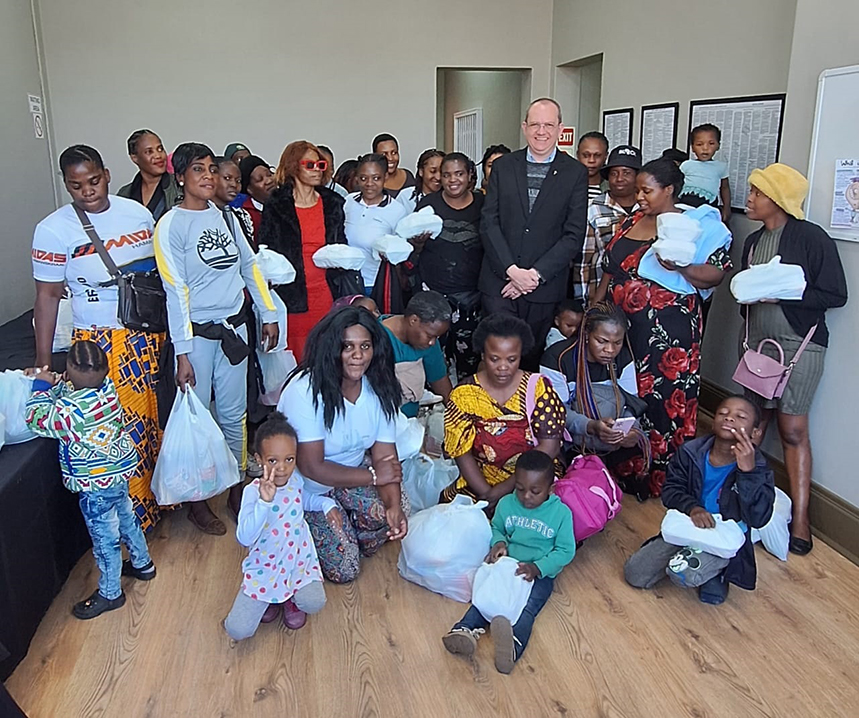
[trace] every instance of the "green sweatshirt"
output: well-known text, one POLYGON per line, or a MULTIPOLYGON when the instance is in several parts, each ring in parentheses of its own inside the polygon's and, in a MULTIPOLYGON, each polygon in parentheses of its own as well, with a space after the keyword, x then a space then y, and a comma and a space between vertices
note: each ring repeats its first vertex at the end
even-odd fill
POLYGON ((539 568, 541 577, 555 577, 574 557, 576 548, 571 511, 556 495, 550 495, 546 501, 534 509, 526 509, 512 493, 499 500, 492 522, 492 546, 501 541, 507 544, 509 556, 520 562, 533 563, 539 568))

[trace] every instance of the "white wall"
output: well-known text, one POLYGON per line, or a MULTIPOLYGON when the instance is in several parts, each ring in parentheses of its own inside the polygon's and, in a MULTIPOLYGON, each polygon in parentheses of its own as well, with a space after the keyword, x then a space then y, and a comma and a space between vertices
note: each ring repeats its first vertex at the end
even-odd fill
MULTIPOLYGON (((814 451, 814 481, 859 507, 859 485, 851 441, 855 441, 853 426, 859 398, 859 375, 855 370, 859 346, 857 323, 859 316, 859 243, 838 241, 837 246, 846 274, 851 297, 846 307, 827 313, 827 323, 832 334, 826 360, 826 369, 810 415, 811 434, 814 451)), ((787 90, 788 94, 781 154, 781 160, 807 174, 819 73, 828 68, 859 64, 859 50, 855 30, 859 25, 859 2, 853 0, 798 0, 787 90)))
MULTIPOLYGON (((483 146, 502 143, 514 150, 525 144, 521 137, 523 71, 504 71, 447 69, 442 72, 444 79, 440 78, 439 93, 443 110, 443 130, 444 144, 439 146, 446 152, 453 151, 453 117, 455 113, 478 108, 482 108, 483 126, 483 146)), ((482 156, 471 158, 478 163, 482 156)))
MULTIPOLYGON (((0 323, 18 316, 33 306, 34 292, 30 256, 33 228, 39 220, 54 209, 49 150, 46 139, 36 139, 27 100, 28 93, 42 96, 30 3, 25 0, 6 1, 0 7, 0 84, 3 100, 0 104, 0 140, 4 153, 4 189, 0 194, 0 214, 3 218, 2 242, 0 246, 0 323)), ((43 96, 43 110, 48 107, 43 96)))
POLYGON ((689 100, 767 93, 782 92, 786 89, 795 0, 686 0, 652 0, 646 3, 637 3, 626 0, 555 0, 553 18, 552 67, 603 53, 602 80, 602 110, 635 107, 633 139, 638 143, 641 105, 679 101, 679 144, 687 132, 689 100))
POLYGON ((273 164, 289 141, 304 138, 331 145, 338 162, 367 151, 374 134, 387 130, 400 138, 403 165, 412 167, 419 153, 436 142, 436 67, 533 68, 533 92, 540 96, 548 91, 552 0, 432 0, 363 0, 358 4, 333 1, 258 0, 237 4, 232 0, 119 2, 112 0, 40 0, 48 79, 52 91, 58 148, 77 142, 91 143, 103 153, 113 173, 115 189, 134 174, 123 145, 128 134, 139 127, 152 127, 171 149, 184 140, 204 140, 220 153, 230 141, 243 141, 273 164))

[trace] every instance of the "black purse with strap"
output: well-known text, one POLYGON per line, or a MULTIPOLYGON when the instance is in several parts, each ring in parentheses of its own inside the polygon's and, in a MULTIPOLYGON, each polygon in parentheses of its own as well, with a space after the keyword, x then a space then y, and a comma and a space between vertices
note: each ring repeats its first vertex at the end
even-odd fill
POLYGON ((77 215, 87 236, 112 278, 110 282, 105 283, 101 286, 116 285, 118 290, 118 304, 117 317, 122 326, 131 330, 147 333, 159 333, 167 331, 166 295, 157 268, 147 271, 122 271, 114 262, 85 212, 73 204, 73 208, 77 215))

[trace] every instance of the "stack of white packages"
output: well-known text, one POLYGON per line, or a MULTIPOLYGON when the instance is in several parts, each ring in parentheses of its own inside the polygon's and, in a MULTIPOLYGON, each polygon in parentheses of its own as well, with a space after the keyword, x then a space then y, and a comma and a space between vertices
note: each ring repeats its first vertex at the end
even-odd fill
POLYGON ((351 270, 359 270, 363 265, 367 257, 365 253, 362 249, 344 244, 333 244, 322 247, 313 254, 312 259, 315 265, 320 268, 326 269, 339 268, 351 270))
POLYGON ((781 264, 781 257, 777 255, 767 263, 755 265, 736 274, 731 281, 730 289, 737 302, 741 304, 749 304, 771 299, 784 300, 798 300, 802 299, 806 286, 804 271, 800 265, 781 264))
POLYGON ((407 239, 424 234, 429 234, 433 240, 441 233, 443 225, 443 220, 436 215, 431 207, 425 207, 420 210, 410 214, 400 220, 396 227, 395 231, 398 236, 407 239))
POLYGON ((687 266, 693 263, 697 252, 696 242, 702 231, 700 223, 695 219, 680 213, 662 213, 657 218, 657 239, 652 246, 655 253, 663 260, 672 262, 679 266, 687 266))

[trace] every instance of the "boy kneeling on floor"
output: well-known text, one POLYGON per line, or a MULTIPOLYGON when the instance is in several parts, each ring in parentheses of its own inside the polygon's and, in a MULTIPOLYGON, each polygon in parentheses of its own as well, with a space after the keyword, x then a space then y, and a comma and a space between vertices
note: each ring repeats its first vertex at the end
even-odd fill
POLYGON ((679 447, 669 464, 662 494, 664 506, 688 514, 697 528, 712 528, 716 525, 712 513, 720 513, 723 519, 737 521, 745 534, 745 542, 734 558, 726 559, 692 548, 669 544, 659 535, 651 539, 626 561, 624 572, 626 581, 634 587, 649 589, 666 576, 675 584, 682 587, 697 587, 701 602, 718 605, 726 600, 729 582, 747 590, 755 589, 756 567, 750 529, 763 527, 771 518, 775 496, 773 474, 764 457, 754 444, 760 437, 760 412, 756 405, 741 396, 732 396, 721 402, 714 417, 712 434, 688 442, 679 447))
POLYGON ((550 492, 554 481, 554 464, 552 458, 539 450, 528 450, 517 459, 514 477, 514 492, 499 499, 492 521, 492 546, 485 560, 490 564, 507 555, 520 562, 515 573, 533 584, 528 600, 515 626, 504 616, 497 616, 489 623, 473 604, 463 617, 442 640, 449 652, 469 657, 473 655, 479 635, 490 625, 495 648, 495 666, 499 672, 509 674, 525 650, 537 615, 547 602, 553 590, 554 579, 574 557, 576 548, 571 510, 550 492))

